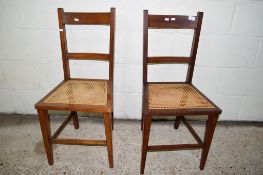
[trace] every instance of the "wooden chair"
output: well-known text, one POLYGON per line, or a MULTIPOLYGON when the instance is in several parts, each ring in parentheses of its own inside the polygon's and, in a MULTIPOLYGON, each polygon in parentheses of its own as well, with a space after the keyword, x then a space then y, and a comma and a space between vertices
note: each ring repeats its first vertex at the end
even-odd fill
POLYGON ((34 106, 37 109, 42 132, 48 162, 51 166, 53 163, 53 157, 52 144, 90 145, 107 146, 109 163, 109 167, 113 169, 113 156, 112 139, 113 117, 113 72, 114 50, 115 11, 115 9, 111 7, 111 12, 97 13, 76 13, 66 12, 61 8, 58 9, 59 26, 61 43, 63 67, 64 71, 64 80, 42 99, 34 106), (74 25, 105 25, 110 26, 110 33, 109 54, 93 53, 69 53, 67 49, 66 29, 65 24, 74 25), (79 128, 79 122, 77 114, 77 111, 88 112, 99 112, 103 113, 104 122, 105 128, 106 140, 86 140, 62 138, 58 138, 59 135, 72 118, 75 130, 79 128), (109 61, 109 80, 87 79, 78 79, 70 77, 69 60, 88 60, 109 61), (50 121, 50 117, 48 114, 48 110, 57 110, 70 111, 70 114, 58 129, 51 136, 50 121))
POLYGON ((192 80, 198 45, 202 21, 203 13, 198 11, 197 16, 162 15, 148 15, 148 11, 145 9, 144 14, 143 55, 143 107, 141 127, 143 131, 142 156, 141 157, 141 166, 140 173, 144 173, 146 157, 148 151, 170 151, 186 149, 202 149, 202 152, 200 164, 200 170, 204 169, 205 164, 214 132, 218 117, 221 112, 222 111, 192 84, 192 80), (148 57, 148 29, 193 29, 194 31, 192 46, 190 57, 148 57), (177 116, 174 124, 174 128, 177 129, 181 121, 184 123, 197 142, 197 144, 162 145, 148 145, 149 138, 152 119, 152 116, 177 116), (188 70, 185 82, 147 82, 147 66, 150 62, 151 64, 170 63, 184 63, 188 64, 188 70), (204 139, 203 142, 184 117, 187 115, 208 115, 204 139))

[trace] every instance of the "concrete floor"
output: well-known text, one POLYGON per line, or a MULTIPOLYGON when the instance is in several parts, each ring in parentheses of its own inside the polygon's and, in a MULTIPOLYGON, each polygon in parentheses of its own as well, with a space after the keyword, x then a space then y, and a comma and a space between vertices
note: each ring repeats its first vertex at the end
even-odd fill
MULTIPOLYGON (((98 174, 117 175, 121 174, 130 175, 134 175, 139 174, 141 150, 141 134, 139 121, 123 120, 116 120, 113 133, 114 165, 114 169, 109 169, 107 156, 106 147, 69 146, 65 145, 54 145, 54 166, 49 166, 47 162, 38 120, 36 116, 0 115, 0 174, 27 174, 71 174, 75 175, 84 174, 98 174)), ((210 151, 205 170, 201 171, 199 169, 200 150, 188 151, 160 152, 154 152, 148 153, 145 170, 145 174, 154 174, 159 175, 166 174, 209 174, 213 175, 218 174, 263 174, 263 123, 229 123, 223 122, 218 124, 210 151)), ((182 123, 177 131, 173 129, 173 122, 169 121, 163 122, 154 122, 152 126, 150 140, 150 144, 160 144, 189 143, 195 141, 182 123)), ((103 120, 100 118, 88 117, 80 117, 80 130, 74 130, 71 122, 60 136, 91 139, 105 138, 104 133, 103 120)), ((63 117, 51 117, 53 132, 64 119, 63 117)), ((202 137, 204 129, 204 122, 193 122, 193 126, 202 137)))

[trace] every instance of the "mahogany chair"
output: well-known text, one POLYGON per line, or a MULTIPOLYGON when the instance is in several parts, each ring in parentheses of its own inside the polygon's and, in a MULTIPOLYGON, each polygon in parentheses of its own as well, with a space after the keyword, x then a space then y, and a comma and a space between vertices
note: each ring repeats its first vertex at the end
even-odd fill
POLYGON ((200 170, 204 169, 209 150, 219 114, 221 113, 221 110, 192 84, 192 80, 194 69, 200 33, 202 23, 203 13, 198 11, 197 16, 162 15, 149 15, 147 9, 144 12, 143 47, 143 107, 141 125, 143 132, 141 163, 140 173, 144 175, 145 164, 147 152, 158 151, 170 151, 190 149, 202 149, 202 152, 200 164, 200 170), (180 56, 176 57, 148 57, 148 29, 190 29, 194 30, 191 52, 189 57, 184 57, 180 56), (148 145, 149 138, 152 119, 152 116, 177 116, 173 127, 177 130, 181 121, 182 121, 196 140, 197 144, 162 145, 148 145), (173 63, 185 63, 189 65, 185 82, 147 82, 147 69, 149 62, 150 64, 173 63), (204 140, 203 142, 188 122, 184 116, 187 115, 208 115, 205 132, 204 140))
POLYGON ((52 144, 59 144, 82 145, 88 145, 107 146, 109 163, 109 167, 113 169, 113 156, 112 139, 113 117, 113 72, 114 50, 115 11, 112 7, 110 12, 96 13, 79 13, 65 12, 61 7, 58 10, 59 25, 61 45, 64 74, 64 80, 34 106, 37 109, 41 128, 48 162, 51 166, 53 163, 53 155, 52 144), (94 53, 69 53, 67 47, 66 30, 65 25, 105 25, 110 27, 110 33, 109 52, 108 54, 94 53), (73 120, 74 128, 79 129, 79 123, 77 111, 86 112, 99 112, 103 113, 105 129, 106 140, 87 140, 63 138, 58 138, 59 135, 70 121, 73 120), (69 60, 88 60, 109 61, 109 80, 91 79, 79 79, 70 77, 70 73, 69 60), (58 129, 51 136, 50 121, 50 117, 48 114, 48 110, 55 110, 70 111, 70 114, 58 129))

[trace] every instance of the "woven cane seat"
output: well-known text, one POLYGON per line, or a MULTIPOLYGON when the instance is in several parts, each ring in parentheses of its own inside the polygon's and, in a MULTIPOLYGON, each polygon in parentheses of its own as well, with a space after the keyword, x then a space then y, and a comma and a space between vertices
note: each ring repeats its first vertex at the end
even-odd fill
POLYGON ((103 81, 77 80, 68 80, 61 86, 48 96, 43 102, 46 103, 55 103, 72 104, 93 105, 101 105, 105 106, 107 103, 107 81, 103 81))
POLYGON ((181 109, 202 108, 214 108, 214 106, 209 102, 195 89, 192 86, 188 84, 149 84, 148 88, 149 94, 149 109, 181 109))

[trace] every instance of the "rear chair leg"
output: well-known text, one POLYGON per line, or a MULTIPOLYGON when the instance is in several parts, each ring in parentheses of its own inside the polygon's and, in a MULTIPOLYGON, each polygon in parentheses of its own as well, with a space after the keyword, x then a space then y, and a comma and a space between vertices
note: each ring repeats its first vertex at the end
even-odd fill
POLYGON ((204 140, 204 145, 202 151, 200 163, 200 170, 202 170, 204 169, 208 154, 212 140, 216 125, 217 124, 218 114, 213 114, 208 116, 208 120, 206 122, 206 126, 204 140))
POLYGON ((114 114, 115 113, 111 112, 111 118, 112 126, 112 130, 114 130, 114 114))
POLYGON ((148 145, 150 132, 152 117, 151 115, 145 115, 147 116, 143 116, 143 136, 142 140, 143 138, 142 146, 141 165, 140 174, 144 174, 145 165, 148 148, 148 145))
POLYGON ((174 129, 178 129, 181 121, 182 120, 184 116, 177 116, 174 123, 174 129))
POLYGON ((143 125, 144 115, 142 115, 141 122, 141 132, 143 129, 143 125))
POLYGON ((71 114, 69 115, 72 115, 73 124, 75 129, 79 129, 79 121, 78 116, 76 111, 71 111, 71 114))
POLYGON ((103 113, 104 122, 105 128, 106 141, 107 145, 108 156, 109 162, 109 167, 112 168, 113 168, 113 154, 112 139, 112 125, 111 125, 112 123, 110 113, 103 113))
POLYGON ((53 152, 51 140, 51 136, 50 121, 50 117, 47 110, 38 110, 38 115, 41 128, 44 144, 46 152, 49 165, 53 165, 54 162, 53 157, 53 152))

